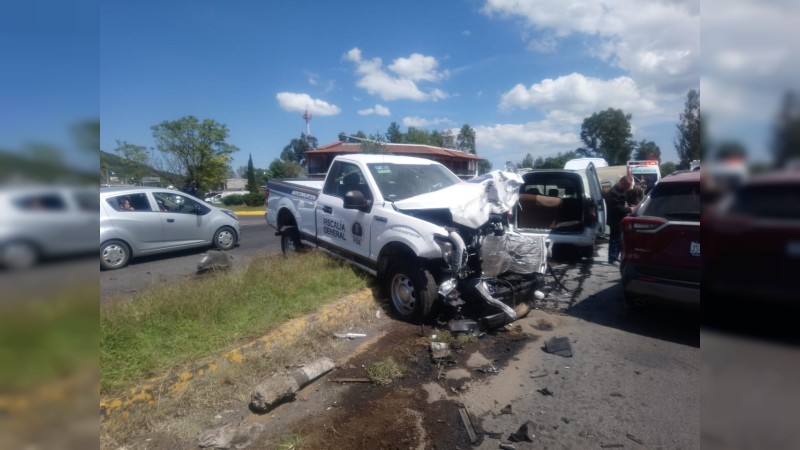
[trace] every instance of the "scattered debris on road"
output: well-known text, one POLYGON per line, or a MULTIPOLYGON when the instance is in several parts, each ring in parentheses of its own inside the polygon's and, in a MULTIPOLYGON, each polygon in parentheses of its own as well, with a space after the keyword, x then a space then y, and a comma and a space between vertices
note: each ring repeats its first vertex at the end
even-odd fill
POLYGON ((431 342, 430 347, 432 359, 436 362, 437 361, 450 358, 451 354, 450 349, 447 343, 441 342, 431 342))
POLYGON ((628 437, 627 438, 640 445, 644 445, 643 441, 639 439, 633 435, 629 433, 625 435, 628 437))
POLYGON ((545 388, 539 389, 536 391, 538 392, 545 396, 552 396, 554 395, 552 391, 548 390, 550 389, 546 387, 545 388))
POLYGON ((217 271, 228 270, 232 267, 234 257, 227 252, 219 250, 210 250, 202 255, 197 265, 197 274, 203 274, 207 272, 213 272, 217 271))
POLYGON ((335 366, 334 362, 328 358, 321 358, 299 369, 287 374, 275 375, 263 381, 257 385, 251 395, 250 407, 254 412, 263 413, 267 412, 280 403, 294 399, 296 393, 304 386, 319 377, 332 370, 335 366))
POLYGON ((366 337, 366 334, 362 333, 355 333, 350 332, 346 333, 335 333, 334 336, 336 338, 342 338, 352 340, 357 338, 361 338, 366 337))
POLYGON ((545 342, 544 350, 549 353, 564 357, 573 357, 573 350, 570 342, 568 337, 554 337, 545 342))
POLYGON ((515 442, 521 442, 525 441, 530 442, 534 442, 535 435, 533 431, 534 431, 535 425, 532 421, 528 421, 519 427, 517 432, 513 433, 509 438, 510 441, 515 442))
POLYGON ((500 414, 512 414, 512 407, 509 403, 508 405, 501 409, 500 414))
POLYGON ((541 378, 549 375, 549 374, 547 370, 542 370, 535 372, 531 373, 530 378, 541 378))
POLYGON ((617 443, 611 444, 603 444, 601 443, 600 447, 605 449, 606 448, 623 448, 624 446, 625 445, 617 443))
POLYGON ((469 436, 470 441, 473 445, 478 443, 478 439, 468 413, 464 407, 459 408, 459 413, 463 424, 469 436))

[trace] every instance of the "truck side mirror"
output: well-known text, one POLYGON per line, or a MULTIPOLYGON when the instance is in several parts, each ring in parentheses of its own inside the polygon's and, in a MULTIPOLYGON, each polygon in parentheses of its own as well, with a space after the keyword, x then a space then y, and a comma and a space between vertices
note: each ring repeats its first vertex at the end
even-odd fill
POLYGON ((361 191, 355 190, 346 192, 344 199, 343 206, 346 209, 354 209, 364 211, 366 212, 369 208, 370 204, 361 191))

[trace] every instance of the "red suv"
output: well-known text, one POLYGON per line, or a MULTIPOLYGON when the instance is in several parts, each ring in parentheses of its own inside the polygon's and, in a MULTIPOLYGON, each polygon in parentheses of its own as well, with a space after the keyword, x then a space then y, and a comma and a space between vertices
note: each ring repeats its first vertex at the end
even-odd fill
POLYGON ((622 221, 622 255, 620 267, 625 298, 629 304, 634 305, 650 301, 664 301, 699 308, 702 266, 700 240, 701 192, 700 171, 675 173, 662 178, 636 210, 622 221))

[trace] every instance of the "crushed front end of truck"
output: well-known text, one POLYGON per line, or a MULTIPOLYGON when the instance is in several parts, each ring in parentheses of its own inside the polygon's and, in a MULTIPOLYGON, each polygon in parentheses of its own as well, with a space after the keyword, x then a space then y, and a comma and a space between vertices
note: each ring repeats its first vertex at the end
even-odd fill
POLYGON ((515 174, 496 171, 472 182, 452 186, 444 190, 399 202, 395 207, 407 214, 440 225, 447 231, 447 235, 438 235, 433 238, 441 249, 442 259, 435 262, 438 287, 438 299, 431 318, 446 325, 453 332, 474 332, 500 327, 526 315, 531 308, 538 288, 542 285, 547 262, 547 249, 544 236, 524 236, 512 230, 508 221, 509 213, 518 201, 518 190, 522 180, 515 174))

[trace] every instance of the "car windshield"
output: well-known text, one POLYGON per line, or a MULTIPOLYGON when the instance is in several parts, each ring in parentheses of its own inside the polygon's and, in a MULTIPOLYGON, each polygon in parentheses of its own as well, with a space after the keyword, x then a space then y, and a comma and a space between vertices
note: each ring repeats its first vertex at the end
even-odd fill
POLYGON ((744 187, 736 194, 729 212, 733 214, 762 218, 800 220, 800 185, 757 185, 744 187))
POLYGON ((418 165, 408 164, 380 163, 371 163, 368 167, 380 190, 383 198, 389 201, 398 201, 441 189, 462 182, 457 176, 444 167, 436 164, 422 164, 418 165))
POLYGON ((680 221, 699 221, 701 212, 701 188, 699 182, 681 182, 661 183, 657 184, 646 201, 641 206, 638 212, 639 216, 651 216, 680 221))

